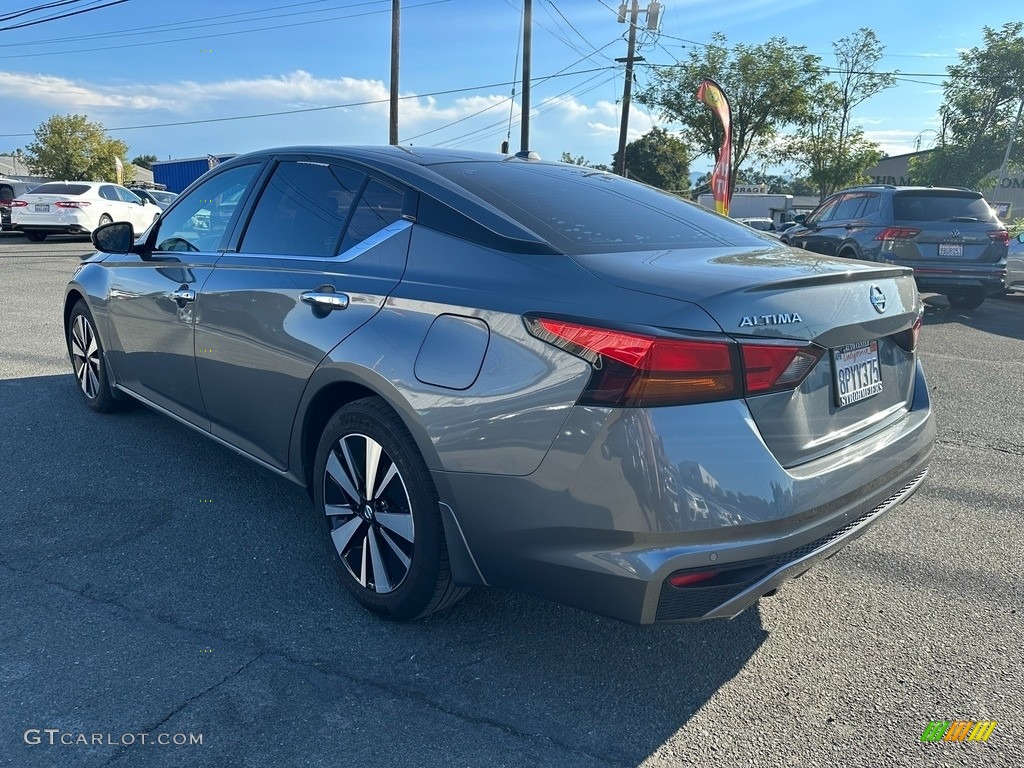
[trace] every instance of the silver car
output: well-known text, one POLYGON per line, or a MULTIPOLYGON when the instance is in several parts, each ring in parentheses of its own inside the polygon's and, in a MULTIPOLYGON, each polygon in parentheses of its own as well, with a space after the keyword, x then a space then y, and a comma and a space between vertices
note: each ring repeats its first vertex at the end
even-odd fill
POLYGON ((1011 240, 1007 260, 1005 284, 1007 292, 1024 292, 1024 233, 1021 233, 1011 240))
POLYGON ((95 411, 108 411, 131 398, 170 416, 309 490, 328 553, 346 589, 366 608, 390 619, 411 620, 451 604, 470 586, 504 586, 630 622, 645 623, 732 617, 848 543, 917 489, 928 471, 935 431, 927 387, 916 350, 923 309, 910 271, 805 253, 667 194, 594 169, 513 157, 427 149, 300 147, 258 152, 226 161, 185 191, 138 243, 130 223, 115 223, 94 232, 95 254, 81 265, 67 287, 63 323, 79 392, 95 411))

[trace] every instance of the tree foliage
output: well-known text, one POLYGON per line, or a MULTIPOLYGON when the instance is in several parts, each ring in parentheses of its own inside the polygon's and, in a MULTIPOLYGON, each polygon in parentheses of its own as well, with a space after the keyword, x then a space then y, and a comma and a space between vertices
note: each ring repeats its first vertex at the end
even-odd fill
POLYGON ((34 173, 62 180, 116 181, 116 159, 120 158, 128 172, 129 166, 124 160, 128 150, 126 143, 120 140, 109 138, 101 124, 89 121, 85 115, 55 115, 35 129, 35 140, 26 147, 26 161, 34 173))
POLYGON ((695 97, 699 84, 705 78, 715 79, 725 91, 731 105, 733 142, 732 155, 732 184, 748 158, 759 158, 769 161, 777 160, 773 140, 780 129, 801 119, 807 109, 808 90, 820 79, 819 59, 801 46, 790 45, 784 38, 775 37, 762 44, 728 46, 726 36, 715 32, 710 44, 702 48, 691 48, 686 59, 676 65, 654 69, 652 83, 638 94, 638 100, 656 110, 667 120, 681 125, 684 138, 701 153, 713 155, 717 161, 724 134, 717 116, 695 97))
MULTIPOLYGON (((985 178, 1001 164, 1014 122, 1024 94, 1024 22, 1007 22, 998 30, 986 26, 983 31, 984 45, 960 53, 958 62, 947 67, 948 76, 943 85, 944 101, 939 110, 940 125, 935 149, 923 157, 913 158, 910 171, 918 184, 961 185, 977 188, 985 187, 985 178)), ((1024 156, 1018 145, 1017 160, 1024 156)))
POLYGON ((132 164, 151 171, 152 164, 158 161, 157 155, 153 154, 146 154, 137 156, 131 160, 132 164))
POLYGON ((865 177, 865 171, 884 157, 877 144, 867 140, 861 128, 852 124, 852 111, 869 98, 896 83, 893 74, 876 71, 885 50, 872 29, 862 28, 851 35, 843 38, 833 44, 836 66, 827 70, 834 78, 818 81, 812 88, 807 113, 798 123, 795 133, 783 140, 780 157, 794 162, 812 181, 822 198, 842 187, 861 182, 865 177))
MULTIPOLYGON (((671 134, 664 128, 654 127, 651 131, 626 145, 625 152, 625 168, 627 177, 668 191, 681 192, 690 189, 690 151, 688 145, 678 137, 671 134)), ((618 151, 613 157, 613 164, 618 162, 618 151)))
POLYGON ((603 164, 594 164, 589 161, 583 156, 574 156, 569 152, 563 151, 561 155, 560 162, 584 167, 595 168, 596 170, 611 171, 611 167, 603 164))

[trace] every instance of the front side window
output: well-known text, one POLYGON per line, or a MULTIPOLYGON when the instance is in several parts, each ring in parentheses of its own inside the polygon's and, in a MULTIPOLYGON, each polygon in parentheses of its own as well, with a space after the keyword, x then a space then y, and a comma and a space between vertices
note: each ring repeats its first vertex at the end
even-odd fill
POLYGON ((840 197, 838 196, 826 201, 805 220, 804 225, 808 227, 814 227, 825 221, 829 220, 833 216, 840 197))
POLYGON ((191 191, 188 195, 178 199, 177 204, 160 218, 155 237, 156 249, 162 251, 214 251, 219 249, 236 206, 255 177, 259 164, 253 163, 236 167, 216 175, 191 191))
POLYGON ((256 204, 239 249, 246 253, 294 256, 327 257, 335 255, 342 229, 365 177, 363 173, 341 166, 318 162, 284 161, 279 163, 256 204))

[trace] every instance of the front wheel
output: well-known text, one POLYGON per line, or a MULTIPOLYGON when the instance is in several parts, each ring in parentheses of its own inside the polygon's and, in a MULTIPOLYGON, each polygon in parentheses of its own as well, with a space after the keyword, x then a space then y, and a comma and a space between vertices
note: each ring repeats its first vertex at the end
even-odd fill
POLYGON ((949 304, 953 308, 970 310, 979 307, 986 300, 986 292, 982 289, 974 289, 966 292, 945 294, 949 304))
POLYGON ((77 383, 89 407, 99 412, 109 412, 114 410, 121 404, 115 398, 111 388, 101 341, 96 331, 94 320, 88 308, 83 300, 79 300, 72 310, 67 330, 67 345, 77 383))
POLYGON ((452 604, 466 592, 452 580, 436 488, 409 432, 399 417, 380 398, 366 398, 342 407, 326 425, 317 452, 313 478, 314 501, 329 554, 339 578, 356 600, 369 610, 385 618, 401 621, 419 618, 452 604))

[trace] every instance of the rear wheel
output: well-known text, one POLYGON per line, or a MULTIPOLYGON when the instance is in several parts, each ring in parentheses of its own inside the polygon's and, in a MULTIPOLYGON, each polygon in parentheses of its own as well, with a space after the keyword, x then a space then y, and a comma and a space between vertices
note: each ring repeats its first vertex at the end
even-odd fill
POLYGON ((946 297, 951 307, 962 309, 974 309, 978 307, 985 301, 986 293, 983 289, 973 289, 968 291, 955 293, 946 294, 946 297))
POLYGON ((380 398, 367 398, 353 402, 338 411, 324 429, 317 452, 314 474, 314 501, 331 561, 345 587, 365 608, 385 618, 402 621, 419 618, 452 604, 466 592, 452 581, 436 489, 425 464, 403 422, 380 398))
POLYGON ((112 217, 107 214, 103 214, 99 219, 98 226, 101 226, 112 223, 112 217))
POLYGON ((22 233, 29 241, 36 242, 41 242, 45 240, 47 235, 45 233, 33 231, 26 231, 22 233))
POLYGON ((111 389, 102 344, 96 330, 93 318, 85 302, 80 299, 72 310, 67 331, 67 344, 77 384, 90 408, 99 412, 109 412, 114 410, 121 404, 115 398, 111 389))

